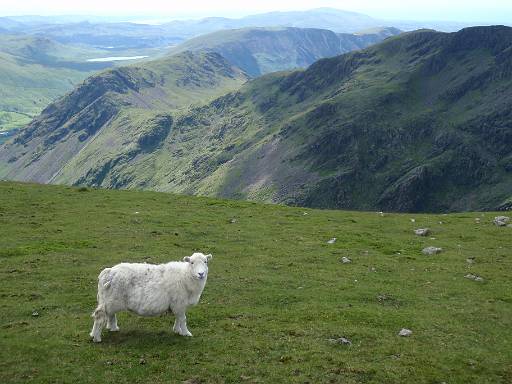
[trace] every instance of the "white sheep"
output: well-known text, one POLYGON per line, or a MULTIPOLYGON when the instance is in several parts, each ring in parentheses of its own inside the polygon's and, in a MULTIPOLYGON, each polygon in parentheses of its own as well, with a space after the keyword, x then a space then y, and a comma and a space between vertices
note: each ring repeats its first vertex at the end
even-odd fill
POLYGON ((189 305, 197 305, 207 280, 208 269, 207 262, 213 258, 211 254, 194 253, 191 257, 184 257, 183 262, 172 262, 157 265, 142 263, 122 263, 103 270, 98 277, 98 305, 92 315, 94 319, 94 324, 90 334, 94 342, 100 342, 102 329, 106 326, 110 331, 118 331, 116 313, 127 310, 143 316, 155 316, 171 310, 175 316, 173 331, 183 336, 192 336, 186 325, 186 310, 189 305))

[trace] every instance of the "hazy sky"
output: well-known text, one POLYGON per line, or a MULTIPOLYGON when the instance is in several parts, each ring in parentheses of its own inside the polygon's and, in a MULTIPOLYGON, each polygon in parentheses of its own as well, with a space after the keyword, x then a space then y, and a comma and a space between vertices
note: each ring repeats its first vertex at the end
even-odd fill
POLYGON ((402 19, 429 20, 506 22, 510 23, 512 19, 512 0, 373 0, 253 0, 249 1, 239 0, 131 0, 0 0, 0 15, 20 15, 27 14, 52 15, 73 14, 102 15, 138 15, 145 16, 152 15, 160 17, 186 17, 223 16, 235 17, 253 13, 277 10, 297 10, 321 7, 329 7, 365 13, 373 17, 402 19))

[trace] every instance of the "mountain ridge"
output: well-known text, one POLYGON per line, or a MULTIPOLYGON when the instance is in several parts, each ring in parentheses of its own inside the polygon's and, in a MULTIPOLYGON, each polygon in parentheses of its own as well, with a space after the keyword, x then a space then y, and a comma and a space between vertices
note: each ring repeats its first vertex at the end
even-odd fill
MULTIPOLYGON (((172 127, 160 138, 158 148, 128 160, 122 155, 109 152, 104 161, 96 161, 105 150, 100 146, 93 147, 68 162, 53 181, 60 183, 122 188, 141 188, 328 208, 404 211, 446 211, 508 207, 512 198, 512 164, 510 118, 512 74, 512 28, 497 27, 477 27, 449 34, 426 30, 411 32, 391 38, 367 49, 317 61, 306 70, 264 75, 207 104, 172 113, 172 127)), ((22 161, 13 166, 0 168, 0 177, 15 177, 20 170, 39 167, 22 161)), ((4 146, 0 152, 0 160, 14 149, 4 146)), ((144 126, 143 116, 138 121, 144 126)))
POLYGON ((171 53, 186 51, 195 51, 206 50, 219 53, 234 65, 240 68, 253 77, 272 72, 306 67, 321 58, 334 56, 351 51, 365 48, 381 41, 388 37, 396 35, 402 32, 394 28, 380 28, 356 34, 341 34, 325 29, 287 27, 283 28, 265 28, 249 28, 219 31, 193 38, 171 49, 171 53))

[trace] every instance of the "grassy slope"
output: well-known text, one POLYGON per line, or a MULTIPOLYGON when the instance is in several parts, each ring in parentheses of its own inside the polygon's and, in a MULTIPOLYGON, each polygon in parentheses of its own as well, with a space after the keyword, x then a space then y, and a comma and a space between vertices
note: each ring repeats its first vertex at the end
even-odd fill
POLYGON ((231 383, 247 382, 274 383, 392 383, 403 382, 430 383, 503 383, 512 381, 512 335, 512 296, 509 288, 511 236, 512 228, 498 228, 491 224, 492 213, 471 213, 448 215, 408 215, 309 210, 242 202, 134 191, 81 190, 69 187, 0 183, 1 276, 0 293, 0 381, 7 383, 73 382, 162 383, 176 382, 231 383), (191 254, 195 249, 214 253, 208 283, 199 306, 189 311, 189 325, 194 338, 184 338, 171 334, 172 317, 142 318, 127 313, 119 316, 120 333, 105 334, 103 344, 95 345, 89 341, 90 314, 95 305, 97 273, 103 268, 124 261, 166 262, 191 254), (432 227, 435 240, 413 236, 413 227, 432 227), (419 252, 426 244, 444 247, 442 254, 428 257, 419 252), (354 343, 349 347, 330 344, 327 338, 347 337, 354 343), (401 338, 396 335, 403 326, 414 330, 411 338, 401 338), (469 272, 485 277, 482 284, 463 278, 469 272), (353 264, 340 264, 341 256, 351 257, 353 264), (339 238, 334 245, 325 244, 332 236, 339 238), (474 256, 474 265, 465 261, 474 256))

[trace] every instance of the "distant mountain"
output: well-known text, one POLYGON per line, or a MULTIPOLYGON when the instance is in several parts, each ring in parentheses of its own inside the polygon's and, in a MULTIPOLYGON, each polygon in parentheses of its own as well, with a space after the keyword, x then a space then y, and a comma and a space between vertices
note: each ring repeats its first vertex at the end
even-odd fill
POLYGON ((173 46, 193 37, 225 29, 237 29, 251 27, 291 27, 328 29, 337 32, 353 33, 362 29, 386 25, 370 17, 362 14, 326 8, 320 8, 307 11, 283 12, 275 12, 253 15, 237 19, 214 17, 205 18, 197 20, 177 20, 159 25, 152 25, 124 22, 91 22, 87 21, 69 22, 69 20, 80 20, 68 17, 60 18, 23 17, 11 18, 4 18, 4 24, 0 19, 0 28, 5 28, 15 32, 19 32, 46 37, 59 42, 69 44, 84 44, 96 47, 117 50, 152 48, 173 46))
MULTIPOLYGON (((9 178, 36 180, 42 182, 52 181, 68 169, 75 175, 77 168, 87 169, 85 178, 96 178, 106 176, 107 168, 103 165, 96 169, 97 165, 105 163, 118 166, 152 152, 161 145, 160 141, 168 134, 173 124, 172 112, 192 104, 201 104, 238 87, 249 78, 216 53, 193 53, 187 52, 141 65, 136 65, 108 70, 89 78, 70 93, 49 106, 18 135, 13 144, 6 144, 5 150, 0 155, 0 173, 9 178)), ((117 181, 117 176, 109 175, 110 183, 124 185, 128 177, 124 175, 117 181)), ((156 170, 155 164, 148 163, 148 174, 156 170)))
MULTIPOLYGON (((0 148, 0 178, 98 186, 113 188, 142 188, 193 194, 211 195, 317 207, 403 211, 428 211, 508 209, 512 206, 512 28, 496 26, 471 28, 449 34, 426 30, 403 34, 361 51, 317 61, 306 70, 265 75, 247 83, 240 88, 205 105, 155 116, 134 110, 124 114, 123 103, 148 105, 147 97, 159 99, 159 87, 144 84, 159 84, 162 68, 138 69, 137 81, 131 80, 134 69, 123 69, 118 80, 112 83, 95 78, 101 85, 86 92, 87 84, 48 108, 14 141, 0 148), (121 98, 123 102, 113 102, 110 95, 121 98), (102 89, 97 96, 93 89, 102 89)), ((180 79, 180 84, 202 84, 202 77, 190 76, 180 79)), ((238 78, 224 65, 219 65, 225 73, 238 78)))
POLYGON ((270 72, 300 68, 304 68, 321 58, 330 57, 369 46, 401 32, 394 28, 377 28, 356 34, 337 34, 331 31, 323 29, 301 28, 246 28, 234 30, 224 30, 200 36, 189 40, 171 50, 171 54, 175 52, 208 50, 218 53, 253 77, 270 72))

